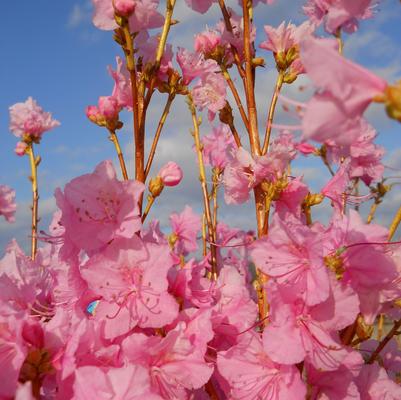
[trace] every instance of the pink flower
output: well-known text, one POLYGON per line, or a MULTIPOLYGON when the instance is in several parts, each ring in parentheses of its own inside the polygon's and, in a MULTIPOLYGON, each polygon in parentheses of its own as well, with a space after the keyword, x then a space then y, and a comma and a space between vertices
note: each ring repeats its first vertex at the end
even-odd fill
POLYGON ((295 366, 281 365, 272 361, 269 357, 269 354, 263 349, 262 342, 258 334, 247 333, 241 336, 240 342, 226 351, 218 352, 217 365, 219 372, 228 383, 226 393, 227 398, 233 399, 252 400, 257 398, 274 400, 287 399, 300 399, 305 397, 306 393, 306 388, 296 367, 295 366))
POLYGON ((336 371, 319 371, 308 365, 307 368, 308 383, 312 386, 311 395, 311 400, 323 399, 338 400, 360 400, 360 395, 355 380, 361 369, 363 364, 363 360, 359 353, 355 351, 350 351, 343 363, 336 371))
POLYGON ((192 9, 197 12, 203 14, 207 12, 213 3, 214 2, 216 2, 216 0, 185 0, 186 4, 192 9))
POLYGON ((229 163, 226 166, 224 173, 224 196, 226 204, 240 204, 246 202, 249 198, 249 193, 251 189, 255 184, 254 171, 256 163, 252 157, 244 148, 240 147, 234 152, 229 163))
POLYGON ((373 14, 374 0, 355 0, 351 1, 345 0, 308 0, 306 4, 303 8, 305 14, 309 17, 311 21, 317 25, 321 24, 324 19, 325 21, 325 28, 327 32, 334 34, 338 29, 342 29, 349 33, 355 32, 358 27, 358 19, 364 19, 371 18, 373 14))
POLYGON ((120 109, 118 102, 118 101, 115 97, 111 96, 102 96, 100 97, 99 98, 98 106, 100 112, 105 118, 110 120, 118 118, 118 116, 120 109))
POLYGON ((195 36, 195 41, 194 45, 195 51, 204 54, 208 54, 216 50, 217 46, 221 44, 221 36, 216 32, 209 29, 195 36))
POLYGON ((60 223, 65 228, 64 239, 64 246, 92 252, 100 249, 115 238, 130 238, 141 229, 141 220, 139 215, 138 200, 144 190, 144 185, 137 181, 118 181, 114 168, 111 161, 104 161, 98 165, 93 173, 80 176, 74 179, 65 186, 64 193, 58 188, 55 193, 57 204, 62 212, 60 223))
POLYGON ((158 174, 162 180, 164 185, 167 186, 174 186, 178 185, 181 181, 183 176, 183 173, 179 165, 174 162, 170 161, 161 168, 158 174))
POLYGON ((371 365, 364 365, 360 374, 357 380, 358 389, 363 400, 383 400, 381 399, 396 400, 401 398, 401 387, 389 378, 386 372, 377 362, 371 365))
POLYGON ((117 98, 112 96, 99 96, 98 106, 88 106, 86 109, 86 114, 88 119, 100 126, 106 126, 108 122, 114 122, 118 120, 119 114, 121 108, 119 102, 117 98))
POLYGON ((136 6, 135 1, 136 0, 114 0, 114 5, 115 11, 118 15, 126 17, 129 17, 134 11, 136 6))
MULTIPOLYGON (((196 329, 190 329, 187 323, 183 322, 179 322, 175 328, 167 333, 166 337, 162 338, 157 336, 149 337, 142 334, 132 334, 123 341, 122 348, 124 357, 131 362, 146 367, 149 371, 152 389, 164 399, 169 400, 184 400, 188 399, 188 390, 200 389, 203 385, 207 383, 213 371, 213 366, 205 361, 205 350, 206 346, 196 346, 196 342, 201 341, 201 331, 196 329)), ((211 334, 210 327, 203 333, 207 338, 211 334)), ((205 325, 202 328, 207 329, 205 325)))
POLYGON ((51 113, 42 111, 44 110, 29 96, 28 99, 23 103, 17 103, 9 108, 10 114, 10 131, 16 136, 22 138, 26 135, 31 139, 40 140, 43 133, 52 129, 60 125, 59 121, 52 119, 51 113))
POLYGON ((330 289, 328 272, 323 262, 323 258, 320 234, 318 234, 295 218, 288 216, 285 221, 275 215, 268 238, 259 239, 252 246, 251 255, 254 262, 265 274, 273 278, 281 290, 296 293, 296 297, 302 297, 308 306, 323 302, 329 297, 330 289))
POLYGON ((198 247, 196 242, 198 233, 201 229, 201 221, 199 215, 195 214, 190 206, 185 206, 184 211, 179 214, 171 213, 170 219, 170 223, 172 227, 172 233, 175 238, 175 250, 180 254, 187 254, 196 251, 198 247))
POLYGON ((263 181, 273 182, 286 175, 286 170, 291 160, 295 158, 297 153, 292 135, 285 132, 283 132, 272 142, 269 154, 257 157, 252 157, 246 150, 241 147, 231 154, 231 159, 225 168, 224 177, 225 198, 226 204, 240 204, 246 202, 249 198, 249 191, 263 181))
POLYGON ((210 73, 204 77, 196 84, 192 90, 194 104, 201 110, 207 107, 209 114, 209 121, 213 120, 216 113, 224 107, 226 103, 226 89, 227 85, 225 80, 221 74, 215 73, 210 73))
POLYGON ((127 110, 132 110, 133 101, 132 96, 131 82, 130 75, 126 67, 125 62, 118 56, 116 57, 117 69, 114 71, 109 65, 108 69, 110 74, 114 80, 115 84, 112 93, 112 97, 116 98, 120 106, 129 109, 127 110))
POLYGON ((281 53, 286 53, 292 48, 297 48, 302 40, 304 40, 310 34, 311 34, 314 28, 309 22, 305 22, 298 27, 290 23, 286 26, 285 22, 282 22, 277 29, 271 26, 265 24, 264 29, 267 36, 267 40, 261 43, 259 47, 266 50, 269 50, 276 54, 281 53))
POLYGON ((331 139, 340 144, 350 144, 360 132, 360 118, 375 96, 382 94, 388 85, 385 81, 367 70, 341 56, 327 40, 310 38, 301 43, 301 59, 308 75, 320 90, 309 102, 302 121, 304 139, 313 139, 320 142, 331 139))
POLYGON ((173 321, 178 312, 178 305, 174 298, 167 292, 168 285, 167 273, 173 264, 168 245, 147 243, 135 236, 133 239, 118 240, 109 245, 106 250, 91 257, 82 269, 81 273, 94 293, 102 297, 95 311, 95 318, 104 323, 105 338, 111 339, 127 333, 137 325, 144 328, 150 327, 159 328, 173 321))
MULTIPOLYGON (((148 64, 152 64, 155 62, 157 50, 159 42, 159 36, 149 36, 146 31, 143 31, 138 34, 137 39, 137 43, 138 57, 142 57, 143 69, 149 68, 148 64)), ((168 80, 168 72, 173 68, 172 63, 173 55, 172 44, 166 43, 162 58, 160 61, 160 66, 158 72, 158 78, 165 81, 168 80)))
POLYGON ((373 324, 375 318, 380 309, 381 301, 380 295, 381 291, 391 288, 393 280, 399 275, 396 260, 392 256, 391 249, 375 243, 387 243, 387 229, 375 224, 365 224, 359 214, 351 209, 348 217, 335 214, 327 231, 322 238, 322 242, 325 249, 325 264, 334 271, 343 284, 350 285, 358 295, 361 305, 361 312, 367 324, 373 324), (380 271, 376 268, 380 264, 380 271))
MULTIPOLYGON (((324 371, 332 371, 337 370, 347 356, 348 352, 340 343, 331 330, 325 326, 325 321, 318 320, 322 313, 318 312, 316 317, 314 314, 315 310, 319 310, 320 305, 313 307, 307 307, 302 299, 288 301, 288 303, 284 300, 288 293, 283 294, 276 289, 271 283, 268 287, 270 295, 270 304, 271 310, 269 323, 265 328, 263 335, 264 348, 266 352, 273 361, 289 365, 298 363, 304 360, 311 364, 317 369, 324 371)), ((327 318, 331 315, 326 311, 323 315, 327 318)))
POLYGON ((139 365, 127 364, 122 367, 116 368, 102 368, 95 366, 85 366, 78 368, 75 372, 74 393, 74 398, 79 399, 94 399, 105 400, 109 399, 120 400, 140 400, 144 399, 155 400, 163 400, 160 396, 151 391, 149 374, 145 368, 139 365))
POLYGON ((14 217, 16 210, 15 195, 15 191, 9 187, 5 185, 0 185, 0 217, 1 215, 9 222, 15 222, 15 217, 14 217))
MULTIPOLYGON (((128 19, 131 32, 138 32, 142 30, 156 28, 163 25, 164 19, 162 15, 157 10, 158 4, 158 0, 116 0, 116 6, 121 8, 123 12, 133 9, 128 19)), ((113 0, 92 0, 94 7, 93 23, 98 28, 104 30, 113 30, 119 28, 114 18, 113 0)))
POLYGON ((349 160, 347 160, 342 163, 340 167, 336 173, 326 184, 322 189, 321 192, 323 195, 331 200, 334 207, 338 210, 342 212, 345 206, 347 197, 347 190, 350 183, 349 168, 349 160))
POLYGON ((218 127, 214 127, 211 134, 207 135, 202 138, 204 160, 206 165, 210 165, 214 168, 218 168, 221 172, 223 170, 229 161, 229 153, 234 149, 235 145, 234 139, 232 134, 228 126, 224 124, 220 124, 218 127))
POLYGON ((183 79, 183 83, 187 85, 192 82, 192 80, 198 77, 202 78, 214 72, 218 72, 220 70, 218 65, 217 65, 216 61, 210 59, 206 60, 202 54, 198 52, 191 53, 187 50, 183 48, 179 47, 176 56, 177 61, 182 71, 183 79))
POLYGON ((363 125, 364 129, 359 137, 357 137, 355 141, 351 143, 350 150, 351 163, 350 166, 350 178, 359 178, 368 186, 373 182, 377 182, 382 179, 384 171, 384 166, 381 161, 385 151, 383 147, 375 144, 373 142, 377 135, 377 132, 371 126, 364 122, 363 125))

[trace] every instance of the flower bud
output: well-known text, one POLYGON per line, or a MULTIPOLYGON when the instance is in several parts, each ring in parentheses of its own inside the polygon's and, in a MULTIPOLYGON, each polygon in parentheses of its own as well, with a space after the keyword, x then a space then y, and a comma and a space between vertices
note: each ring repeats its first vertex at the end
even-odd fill
POLYGON ((98 107, 92 105, 85 108, 86 115, 90 121, 100 126, 104 126, 105 125, 105 121, 103 116, 100 112, 98 107))
POLYGON ((179 184, 181 182, 183 175, 181 168, 174 162, 171 161, 164 165, 159 172, 158 176, 162 179, 163 184, 167 186, 175 186, 179 184))
POLYGON ((111 96, 102 96, 100 97, 99 98, 98 107, 100 112, 104 117, 107 120, 113 120, 117 119, 119 114, 120 108, 118 101, 115 97, 111 96))
POLYGON ((134 0, 114 0, 114 7, 115 11, 119 16, 128 17, 134 12, 135 8, 135 4, 134 0))
POLYGON ((150 180, 148 188, 151 195, 155 198, 159 196, 164 188, 164 184, 162 178, 159 176, 155 176, 157 177, 154 177, 150 180))
POLYGON ((313 154, 318 152, 318 149, 312 145, 308 143, 304 142, 305 143, 300 143, 296 145, 296 149, 301 153, 305 155, 313 154))
POLYGON ((20 142, 17 142, 15 150, 14 149, 15 153, 19 156, 21 156, 25 155, 26 150, 27 146, 28 145, 24 142, 18 141, 20 142))

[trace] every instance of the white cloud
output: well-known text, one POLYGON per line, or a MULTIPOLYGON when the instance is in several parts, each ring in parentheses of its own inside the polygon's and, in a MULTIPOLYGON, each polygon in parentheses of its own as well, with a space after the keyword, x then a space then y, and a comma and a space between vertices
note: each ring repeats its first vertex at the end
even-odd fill
POLYGON ((85 2, 78 4, 79 3, 75 4, 74 5, 68 17, 67 26, 70 28, 77 28, 77 27, 87 23, 91 19, 92 11, 92 7, 90 2, 89 1, 85 1, 85 2))

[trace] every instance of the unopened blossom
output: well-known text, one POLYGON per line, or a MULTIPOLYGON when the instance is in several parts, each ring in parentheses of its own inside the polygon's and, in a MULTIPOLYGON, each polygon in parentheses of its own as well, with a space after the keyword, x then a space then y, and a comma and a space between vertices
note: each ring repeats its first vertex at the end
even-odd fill
POLYGON ((276 363, 269 358, 269 353, 264 350, 262 342, 259 335, 255 333, 247 333, 240 336, 240 342, 226 351, 218 352, 217 365, 219 372, 227 382, 226 389, 226 397, 232 399, 253 400, 257 398, 264 399, 278 400, 283 399, 301 399, 305 398, 306 392, 306 387, 302 380, 299 372, 295 366, 283 365, 276 363))
POLYGON ((221 171, 225 168, 229 160, 229 153, 234 149, 235 145, 232 133, 228 126, 224 124, 220 124, 212 129, 212 133, 203 137, 202 139, 204 160, 205 164, 217 168, 221 171))
POLYGON ((208 111, 208 116, 210 121, 214 119, 215 114, 225 106, 227 93, 226 91, 227 85, 226 81, 221 74, 215 73, 210 73, 204 77, 196 84, 192 90, 192 93, 194 104, 202 111, 205 107, 208 111))
POLYGON ((308 103, 302 122, 304 139, 311 139, 321 142, 331 139, 340 144, 350 144, 360 133, 362 115, 375 97, 383 95, 387 86, 387 82, 360 66, 342 57, 333 47, 330 41, 326 39, 316 39, 311 37, 301 43, 301 59, 308 75, 318 89, 320 89, 308 103))
POLYGON ((116 173, 111 161, 104 161, 96 167, 93 173, 83 175, 74 179, 66 185, 63 193, 60 188, 55 191, 56 202, 62 213, 60 224, 65 228, 64 237, 64 243, 65 251, 69 248, 81 249, 90 252, 98 250, 115 238, 131 238, 142 226, 139 212, 138 201, 144 189, 144 185, 140 182, 131 180, 122 182, 117 179, 116 173))
POLYGON ((14 150, 15 153, 19 156, 24 156, 26 154, 26 150, 28 146, 25 142, 19 141, 19 143, 18 141, 14 150))
MULTIPOLYGON (((132 0, 128 3, 128 0, 117 0, 117 6, 125 13, 132 10, 128 17, 128 20, 131 32, 138 32, 145 29, 150 29, 159 27, 163 25, 164 19, 162 15, 157 10, 158 4, 158 0, 132 0), (134 5, 130 4, 129 3, 134 3, 134 5)), ((118 28, 118 25, 114 17, 116 11, 113 6, 113 0, 92 0, 94 8, 93 22, 96 27, 103 30, 113 30, 118 28)))
POLYGON ((17 137, 24 139, 26 136, 28 140, 38 141, 44 133, 60 125, 60 124, 57 120, 53 119, 51 113, 44 111, 31 96, 23 103, 17 103, 9 108, 10 116, 10 131, 17 137))
POLYGON ((192 208, 186 205, 184 209, 180 214, 173 213, 170 217, 170 222, 172 229, 172 243, 174 243, 175 250, 180 254, 185 254, 196 251, 198 247, 197 242, 197 236, 201 229, 201 221, 200 216, 193 212, 192 208))
POLYGON ((136 5, 136 1, 134 0, 113 0, 114 2, 114 8, 116 13, 120 16, 128 17, 134 12, 136 5))
POLYGON ((183 177, 183 173, 181 167, 180 169, 179 165, 174 162, 170 161, 161 168, 158 174, 158 175, 162 180, 163 184, 166 186, 174 186, 178 185, 181 181, 183 177))
POLYGON ((213 366, 205 361, 205 350, 206 346, 196 346, 196 343, 201 340, 200 336, 205 335, 207 337, 211 336, 210 327, 204 325, 205 333, 197 330, 188 330, 188 326, 186 322, 179 322, 175 328, 169 331, 165 337, 157 337, 159 336, 148 337, 142 334, 135 333, 126 338, 122 344, 122 351, 124 358, 135 364, 141 365, 148 369, 151 379, 151 388, 164 399, 169 400, 188 400, 188 391, 200 388, 207 383, 213 371, 213 366))
POLYGON ((107 125, 108 122, 113 122, 118 120, 119 113, 121 109, 119 102, 117 98, 112 96, 99 96, 98 106, 88 106, 86 109, 86 114, 89 120, 101 126, 107 125))
POLYGON ((172 322, 177 315, 178 305, 174 298, 167 292, 168 285, 167 273, 173 264, 168 245, 162 244, 147 243, 135 236, 134 238, 115 241, 102 252, 92 256, 82 269, 82 276, 87 282, 89 287, 101 298, 96 308, 95 318, 104 323, 105 337, 109 339, 128 333, 134 327, 139 326, 145 328, 149 327, 158 328, 172 322))
POLYGON ((16 205, 15 200, 15 191, 8 186, 4 185, 0 185, 0 216, 3 216, 7 222, 14 222, 15 220, 16 205))
POLYGON ((346 0, 307 0, 307 2, 303 9, 306 14, 314 24, 319 25, 324 21, 325 23, 325 28, 328 33, 335 34, 340 28, 349 33, 355 32, 358 28, 359 24, 359 20, 364 20, 373 16, 373 9, 376 3, 374 0, 354 0, 350 1, 346 0))

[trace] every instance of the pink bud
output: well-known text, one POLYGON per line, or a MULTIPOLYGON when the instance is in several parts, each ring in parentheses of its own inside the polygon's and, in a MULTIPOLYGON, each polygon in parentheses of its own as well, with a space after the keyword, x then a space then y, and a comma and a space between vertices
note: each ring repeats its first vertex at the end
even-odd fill
POLYGON ((301 153, 305 155, 311 154, 316 152, 317 150, 314 146, 308 143, 304 142, 305 143, 300 143, 296 145, 297 150, 301 153))
POLYGON ((98 104, 99 112, 103 115, 106 120, 112 120, 118 118, 118 116, 120 109, 118 101, 115 97, 111 96, 101 96, 103 97, 99 97, 99 101, 98 104))
POLYGON ((91 105, 92 106, 87 106, 85 111, 87 118, 94 122, 99 118, 100 114, 100 112, 97 106, 91 105))
POLYGON ((159 172, 158 176, 160 176, 162 180, 164 185, 169 186, 175 186, 179 184, 182 179, 183 175, 183 173, 180 167, 174 162, 171 161, 164 165, 159 172))
POLYGON ((117 14, 124 17, 128 17, 134 12, 135 8, 135 4, 134 0, 114 0, 114 6, 116 14, 117 14))
POLYGON ((26 143, 19 141, 21 142, 17 142, 17 144, 15 150, 14 150, 17 155, 20 156, 24 156, 26 151, 27 145, 26 143))

